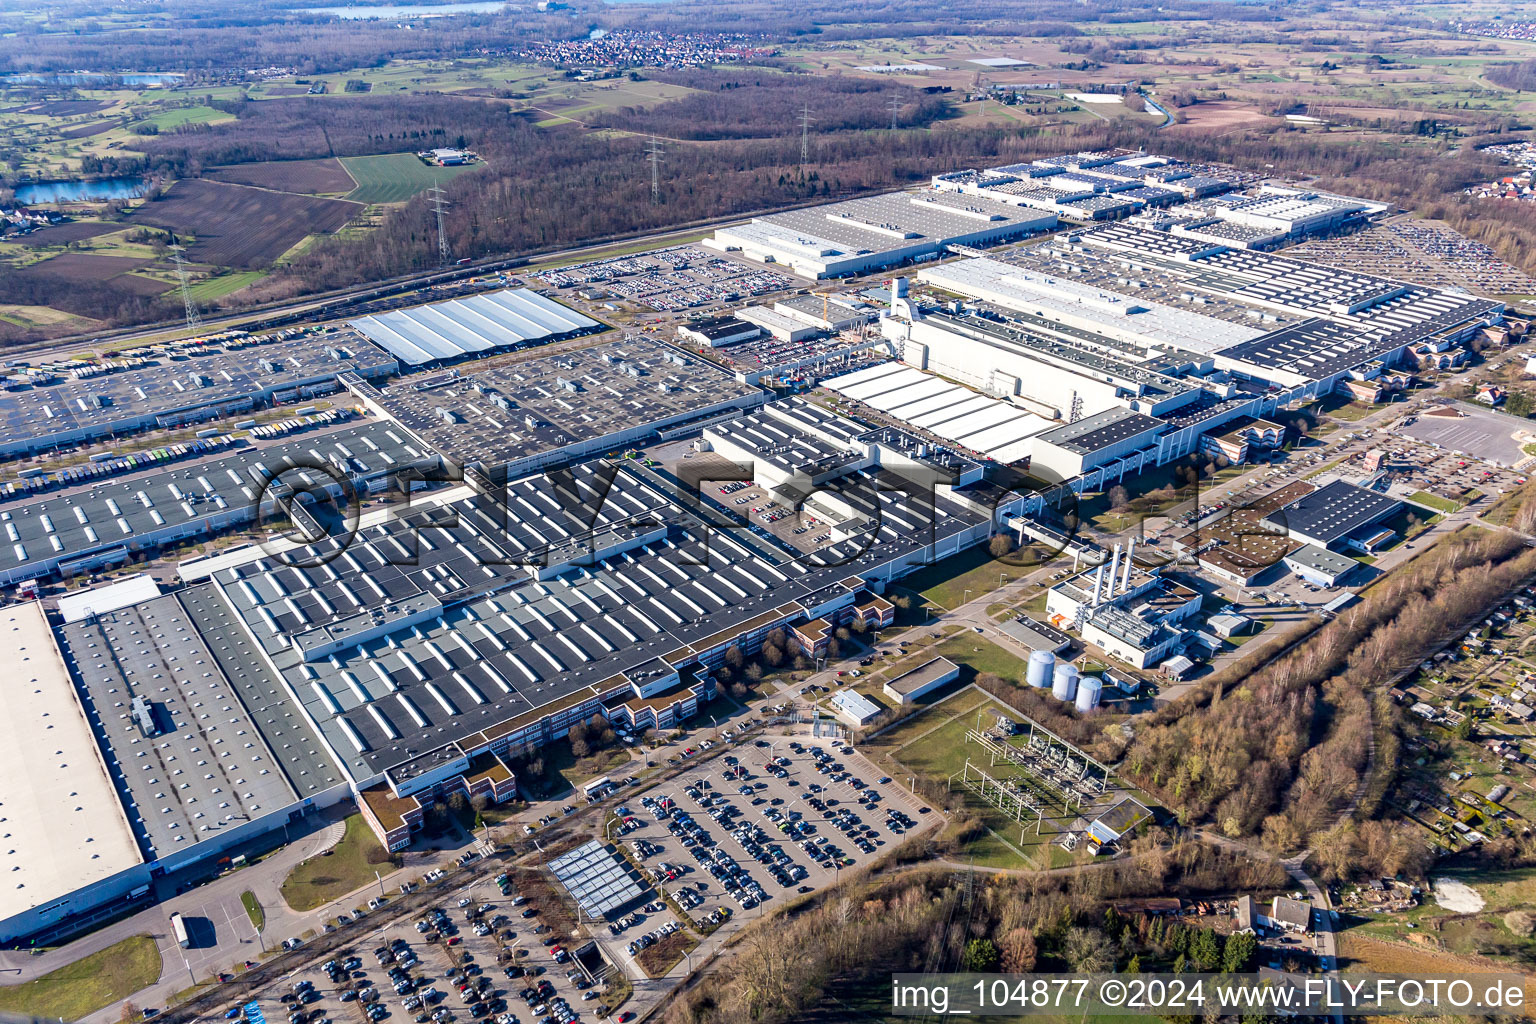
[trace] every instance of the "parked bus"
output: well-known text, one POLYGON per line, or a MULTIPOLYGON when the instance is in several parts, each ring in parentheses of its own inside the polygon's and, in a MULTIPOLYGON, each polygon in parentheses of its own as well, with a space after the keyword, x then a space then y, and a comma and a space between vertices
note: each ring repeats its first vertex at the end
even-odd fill
POLYGON ((190 947, 189 935, 183 915, 179 913, 173 913, 170 918, 174 934, 180 947, 185 949, 190 947))

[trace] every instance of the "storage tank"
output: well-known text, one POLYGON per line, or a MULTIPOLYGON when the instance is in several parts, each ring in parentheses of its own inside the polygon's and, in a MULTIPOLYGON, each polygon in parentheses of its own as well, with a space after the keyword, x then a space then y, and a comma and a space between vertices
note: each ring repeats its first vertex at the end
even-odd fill
POLYGON ((1050 685, 1055 658, 1051 652, 1042 650, 1033 651, 1028 660, 1026 680, 1030 687, 1039 688, 1044 688, 1050 685))
POLYGON ((1089 712, 1099 705, 1104 685, 1102 679, 1096 676, 1086 676, 1081 679, 1077 690, 1075 706, 1079 712, 1089 712))
POLYGON ((1054 675, 1053 696, 1062 701, 1070 702, 1078 692, 1078 671, 1074 665, 1064 662, 1056 666, 1054 675))

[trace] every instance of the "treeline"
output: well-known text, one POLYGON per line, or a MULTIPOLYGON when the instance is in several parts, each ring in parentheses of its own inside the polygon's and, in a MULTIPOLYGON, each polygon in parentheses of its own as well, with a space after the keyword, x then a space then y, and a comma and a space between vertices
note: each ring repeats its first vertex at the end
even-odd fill
POLYGON ((1529 91, 1536 90, 1536 59, 1515 63, 1486 65, 1482 76, 1495 84, 1505 88, 1520 91, 1529 91))
POLYGON ((798 132, 803 111, 810 110, 812 132, 819 138, 828 132, 892 127, 892 103, 896 105, 896 127, 924 127, 952 113, 948 99, 890 81, 804 75, 786 75, 751 69, 728 71, 696 69, 652 72, 649 77, 701 91, 697 94, 649 108, 626 107, 600 114, 590 120, 594 125, 673 138, 703 140, 781 137, 798 132))
MULTIPOLYGON (((1385 682, 1439 646, 1536 570, 1536 555, 1511 534, 1465 530, 1446 539, 1372 588, 1361 602, 1261 669, 1218 681, 1207 704, 1192 710, 1176 709, 1142 724, 1124 762, 1127 771, 1156 795, 1185 823, 1211 821, 1229 837, 1258 834, 1276 851, 1290 851, 1316 839, 1350 803, 1368 769, 1373 728, 1372 701, 1385 682)), ((1385 833, 1361 850, 1353 869, 1390 875, 1423 862, 1423 845, 1385 833)), ((1375 771, 1390 771, 1395 750, 1378 751, 1375 771)))
MULTIPOLYGON (((1028 159, 1061 149, 1064 139, 987 130, 943 132, 852 133, 816 139, 809 173, 799 170, 799 137, 668 146, 662 166, 661 203, 652 204, 650 171, 643 138, 530 129, 518 123, 473 143, 486 159, 486 170, 460 176, 444 187, 451 203, 444 221, 454 258, 510 254, 659 229, 807 200, 827 199, 924 180, 937 170, 1028 159)), ((253 290, 273 298, 355 284, 436 266, 436 225, 426 201, 418 199, 390 215, 378 229, 357 240, 328 239, 310 248, 279 276, 253 290)))
POLYGON ((715 1024, 852 1018, 845 1010, 876 989, 888 991, 891 973, 961 971, 1118 971, 1250 968, 1255 950, 1248 936, 1230 944, 1210 930, 1114 910, 1113 901, 1124 898, 1276 890, 1287 883, 1278 864, 1231 855, 1196 842, 1176 841, 1156 830, 1131 842, 1133 857, 1099 864, 1077 873, 978 877, 970 904, 965 903, 963 885, 949 869, 929 868, 849 882, 806 911, 752 925, 734 946, 730 970, 707 973, 694 988, 674 999, 661 1018, 666 1024, 715 1024))

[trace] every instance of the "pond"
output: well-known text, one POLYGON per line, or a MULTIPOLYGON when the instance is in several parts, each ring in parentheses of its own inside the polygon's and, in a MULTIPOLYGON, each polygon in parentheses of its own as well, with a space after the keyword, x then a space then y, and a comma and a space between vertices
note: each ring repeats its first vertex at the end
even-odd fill
POLYGON ((178 84, 186 75, 173 72, 131 72, 113 73, 91 72, 42 73, 33 73, 0 75, 0 83, 21 84, 57 84, 77 86, 99 84, 111 79, 120 80, 123 84, 135 86, 165 86, 178 84))
POLYGON ((149 179, 142 177, 116 177, 87 181, 65 181, 43 182, 18 185, 15 190, 16 201, 24 205, 81 201, 105 201, 113 199, 128 199, 142 197, 149 188, 149 179))

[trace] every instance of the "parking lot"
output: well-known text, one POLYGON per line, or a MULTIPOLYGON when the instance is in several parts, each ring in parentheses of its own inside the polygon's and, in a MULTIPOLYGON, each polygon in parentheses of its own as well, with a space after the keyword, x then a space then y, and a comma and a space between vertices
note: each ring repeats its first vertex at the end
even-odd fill
POLYGON ((625 301, 656 312, 677 312, 736 302, 760 295, 794 289, 797 282, 783 274, 751 266, 693 246, 680 246, 542 271, 535 276, 544 284, 560 289, 581 287, 595 301, 604 298, 625 301))
MULTIPOLYGON (((930 823, 921 805, 849 748, 805 737, 770 736, 701 764, 698 769, 625 803, 616 813, 621 823, 614 836, 666 900, 686 913, 695 932, 735 929, 790 899, 839 881, 841 871, 864 866, 930 823)), ((616 961, 629 963, 659 939, 675 913, 653 904, 611 926, 609 936, 600 938, 616 961)))
POLYGON ((383 1020, 432 1024, 482 1020, 499 1024, 560 1024, 605 1018, 609 1010, 602 961, 587 956, 585 966, 575 960, 574 943, 562 923, 549 924, 542 900, 517 891, 517 877, 501 875, 446 893, 432 911, 405 919, 359 938, 353 947, 289 975, 252 999, 227 1008, 224 1019, 258 1024, 348 1024, 377 1024, 383 1020))
POLYGON ((716 506, 731 516, 744 520, 753 528, 772 535, 795 550, 808 553, 831 543, 829 525, 810 512, 799 512, 777 501, 760 485, 732 479, 740 472, 719 455, 711 452, 694 452, 686 442, 669 442, 647 449, 645 455, 662 463, 675 477, 692 479, 702 473, 705 478, 700 480, 699 492, 704 503, 716 506), (709 466, 720 465, 720 480, 707 479, 709 466))

